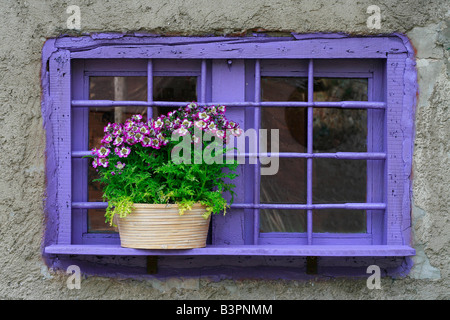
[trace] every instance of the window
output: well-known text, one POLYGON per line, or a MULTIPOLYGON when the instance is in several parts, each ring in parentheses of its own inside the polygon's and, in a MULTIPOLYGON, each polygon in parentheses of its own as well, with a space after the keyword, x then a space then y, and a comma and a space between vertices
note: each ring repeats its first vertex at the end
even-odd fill
MULTIPOLYGON (((44 48, 44 70, 42 80, 44 90, 43 111, 47 133, 47 209, 48 222, 44 253, 54 255, 195 255, 329 256, 351 257, 358 256, 401 257, 415 255, 410 245, 410 186, 409 177, 411 165, 413 114, 415 83, 410 49, 400 36, 372 37, 349 37, 328 35, 305 37, 295 34, 291 37, 208 38, 146 37, 61 38, 47 42, 44 48), (239 167, 240 178, 236 183, 238 197, 227 216, 213 216, 208 247, 181 251, 137 250, 120 247, 117 233, 102 222, 104 207, 98 186, 90 182, 95 175, 89 168, 87 159, 82 159, 97 142, 104 124, 137 113, 151 117, 194 100, 207 104, 225 104, 229 117, 236 120, 246 129, 277 129, 279 134, 279 149, 276 153, 268 135, 268 156, 279 156, 278 171, 273 175, 261 175, 262 163, 252 164, 247 161, 239 167)), ((252 152, 243 150, 249 158, 252 152)))

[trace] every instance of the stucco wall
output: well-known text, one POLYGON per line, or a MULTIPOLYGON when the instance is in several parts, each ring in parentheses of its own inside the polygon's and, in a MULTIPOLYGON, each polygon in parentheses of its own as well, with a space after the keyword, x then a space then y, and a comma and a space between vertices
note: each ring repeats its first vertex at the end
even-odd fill
POLYGON ((0 0, 0 201, 0 299, 121 299, 173 299, 318 299, 322 298, 357 299, 450 299, 449 263, 450 233, 449 221, 450 149, 449 109, 450 93, 450 4, 448 0, 420 1, 367 1, 334 0, 295 1, 289 0, 243 1, 232 0, 214 1, 205 0, 149 1, 140 0, 100 1, 0 0), (83 278, 80 290, 69 290, 66 285, 67 274, 49 269, 41 258, 41 239, 44 231, 43 198, 45 190, 45 136, 42 121, 40 99, 41 89, 40 84, 41 50, 46 39, 68 33, 76 33, 66 28, 66 7, 77 4, 81 10, 81 33, 102 32, 146 32, 175 35, 239 34, 264 29, 275 34, 325 32, 338 32, 368 34, 401 32, 409 37, 417 51, 417 62, 419 93, 416 115, 415 147, 413 162, 413 206, 412 211, 414 247, 417 251, 415 263, 408 276, 397 280, 382 278, 381 290, 368 290, 365 279, 348 279, 342 278, 316 281, 258 280, 221 280, 172 278, 168 280, 146 279, 124 280, 101 277, 83 278), (381 10, 381 29, 367 29, 366 21, 370 14, 366 13, 367 6, 377 4, 381 10))

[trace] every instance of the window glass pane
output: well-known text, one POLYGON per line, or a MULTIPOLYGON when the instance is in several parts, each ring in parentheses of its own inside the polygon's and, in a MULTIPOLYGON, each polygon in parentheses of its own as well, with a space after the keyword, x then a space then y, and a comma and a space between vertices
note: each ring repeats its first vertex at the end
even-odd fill
POLYGON ((307 78, 301 77, 269 77, 265 76, 261 78, 261 101, 307 101, 307 88, 308 90, 307 82, 308 82, 307 78))
MULTIPOLYGON (((169 101, 188 102, 197 101, 197 77, 193 76, 153 76, 153 101, 169 101)), ((153 112, 154 116, 158 116, 162 114, 166 114, 171 111, 176 109, 181 106, 176 107, 154 107, 153 112)))
MULTIPOLYGON (((89 92, 89 99, 93 100, 136 101, 147 101, 147 77, 136 76, 113 77, 109 76, 101 77, 90 77, 89 92)), ((147 107, 130 107, 97 108, 89 108, 89 150, 95 147, 99 147, 104 134, 104 128, 108 123, 119 122, 123 122, 134 114, 141 114, 146 117, 147 107)), ((105 223, 105 209, 88 209, 88 232, 114 232, 114 229, 105 223)), ((96 170, 90 164, 88 167, 88 201, 99 202, 103 201, 102 196, 102 191, 100 183, 91 181, 98 177, 96 170)))
POLYGON ((267 129, 267 152, 274 151, 271 142, 271 134, 272 130, 278 130, 279 139, 278 140, 278 152, 297 152, 301 153, 306 152, 307 131, 306 129, 307 123, 306 116, 307 108, 289 107, 265 107, 261 109, 261 129, 267 129))
POLYGON ((314 78, 314 101, 368 101, 368 79, 362 78, 314 78))
MULTIPOLYGON (((261 128, 266 129, 279 129, 279 152, 305 152, 306 148, 306 125, 307 121, 306 115, 307 109, 296 107, 269 107, 261 109, 261 128)), ((307 79, 296 77, 262 77, 261 82, 261 97, 262 101, 307 101, 307 79)), ((268 151, 270 151, 270 140, 268 140, 268 151)))
POLYGON ((317 158, 313 160, 313 203, 362 203, 366 202, 366 196, 367 176, 366 172, 367 160, 324 159, 317 158))
POLYGON ((313 109, 313 146, 314 152, 323 152, 327 153, 342 152, 367 152, 367 110, 361 109, 316 108, 313 109))
MULTIPOLYGON (((277 173, 273 175, 262 175, 260 189, 260 203, 293 203, 302 204, 306 203, 306 160, 303 158, 279 158, 279 167, 277 173)), ((290 210, 266 209, 260 211, 260 224, 261 232, 305 232, 305 212, 302 210, 290 210)))
POLYGON ((260 232, 293 232, 302 233, 306 232, 306 227, 307 223, 305 210, 291 210, 269 209, 261 209, 260 212, 260 232))
MULTIPOLYGON (((302 204, 306 203, 306 159, 302 158, 279 158, 278 171, 273 175, 261 175, 260 198, 261 203, 297 203, 302 204)), ((276 165, 274 162, 270 164, 275 171, 276 165)))
POLYGON ((356 210, 334 209, 325 209, 323 210, 313 210, 313 232, 322 233, 328 232, 331 233, 366 233, 366 210, 356 210))

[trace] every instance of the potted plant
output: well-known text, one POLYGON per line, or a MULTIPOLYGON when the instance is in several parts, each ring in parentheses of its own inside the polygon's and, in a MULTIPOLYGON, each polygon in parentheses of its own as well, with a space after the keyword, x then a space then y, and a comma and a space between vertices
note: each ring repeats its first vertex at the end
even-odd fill
POLYGON ((236 177, 237 161, 223 160, 227 141, 230 137, 240 135, 241 130, 238 124, 225 118, 225 106, 200 106, 194 102, 167 114, 145 121, 141 115, 134 115, 123 123, 109 123, 105 128, 101 147, 92 149, 92 164, 98 172, 99 178, 95 180, 101 183, 103 190, 103 199, 109 203, 105 215, 107 223, 118 227, 122 247, 127 247, 147 249, 173 249, 205 247, 211 214, 224 213, 229 206, 224 195, 228 191, 231 195, 231 205, 234 196, 232 180, 236 177))

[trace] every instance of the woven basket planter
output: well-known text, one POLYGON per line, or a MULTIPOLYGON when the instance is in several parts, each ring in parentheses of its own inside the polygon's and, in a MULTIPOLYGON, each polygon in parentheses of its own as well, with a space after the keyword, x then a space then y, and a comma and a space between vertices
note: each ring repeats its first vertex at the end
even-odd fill
POLYGON ((193 205, 191 210, 180 216, 178 206, 174 204, 134 204, 133 210, 130 214, 123 218, 118 218, 117 223, 122 247, 141 249, 188 249, 205 247, 210 221, 210 216, 207 220, 201 216, 206 212, 205 206, 198 204, 193 205))

